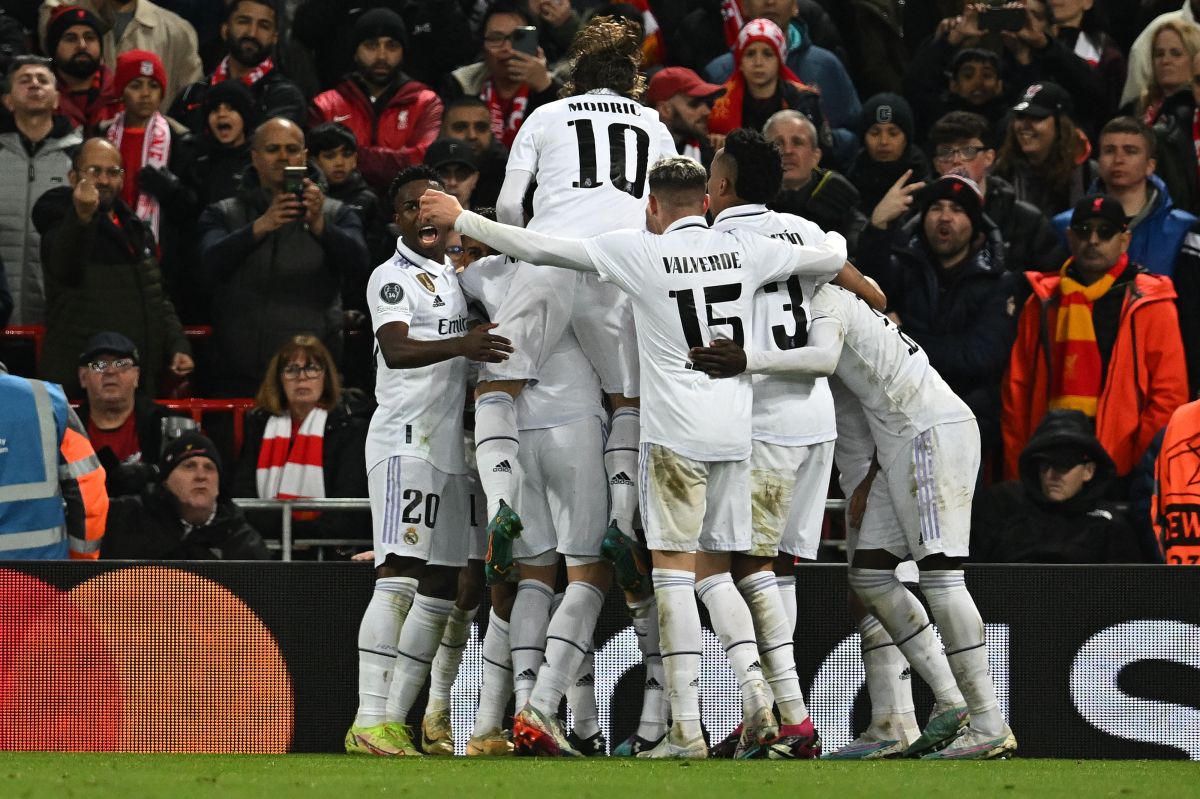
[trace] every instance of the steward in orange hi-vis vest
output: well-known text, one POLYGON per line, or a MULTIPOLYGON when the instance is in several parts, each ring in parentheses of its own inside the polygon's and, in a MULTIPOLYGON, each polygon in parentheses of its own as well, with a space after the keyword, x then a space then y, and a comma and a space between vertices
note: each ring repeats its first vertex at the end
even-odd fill
POLYGON ((1200 565, 1200 400, 1178 407, 1167 425, 1161 449, 1155 465, 1155 492, 1152 498, 1151 515, 1156 534, 1168 565, 1200 565))

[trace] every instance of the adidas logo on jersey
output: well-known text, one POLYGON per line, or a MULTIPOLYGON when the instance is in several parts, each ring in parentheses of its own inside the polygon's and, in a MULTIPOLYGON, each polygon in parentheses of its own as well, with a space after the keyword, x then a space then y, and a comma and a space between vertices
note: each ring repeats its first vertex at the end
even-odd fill
POLYGON ((900 674, 898 679, 903 680, 911 680, 911 668, 906 666, 900 674))
POLYGON ((644 690, 663 690, 662 684, 658 682, 655 678, 652 677, 646 681, 644 685, 644 690))
POLYGON ((445 306, 445 302, 440 298, 440 295, 435 295, 434 299, 432 303, 432 307, 436 308, 445 306))
POLYGON ((521 680, 536 681, 536 674, 530 669, 525 669, 514 678, 517 680, 521 680))
POLYGON ((507 460, 503 460, 495 466, 492 470, 494 472, 506 472, 511 473, 512 469, 510 464, 507 460))
POLYGON ((633 482, 626 473, 622 471, 612 476, 610 480, 610 485, 633 485, 633 482))

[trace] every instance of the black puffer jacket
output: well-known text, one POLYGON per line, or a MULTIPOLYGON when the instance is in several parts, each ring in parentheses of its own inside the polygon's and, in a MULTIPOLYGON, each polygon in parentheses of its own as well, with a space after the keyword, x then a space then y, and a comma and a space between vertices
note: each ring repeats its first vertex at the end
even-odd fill
POLYGON ((772 210, 784 213, 790 213, 811 220, 824 230, 836 231, 846 239, 849 258, 853 259, 857 251, 859 236, 868 223, 867 218, 859 208, 860 199, 858 191, 846 177, 834 171, 817 168, 808 183, 799 189, 782 189, 768 207, 772 210))
POLYGON ((1198 179, 1198 163, 1193 137, 1193 121, 1196 107, 1192 91, 1188 88, 1172 95, 1166 99, 1154 126, 1157 139, 1157 164, 1155 173, 1163 180, 1176 207, 1193 214, 1200 214, 1200 183, 1198 179))
POLYGON ((859 209, 869 220, 877 204, 906 170, 913 170, 908 183, 927 180, 931 173, 930 165, 924 153, 917 147, 910 143, 899 160, 892 162, 879 162, 870 158, 865 149, 860 152, 846 172, 846 176, 858 191, 860 196, 859 209))
MULTIPOLYGON (((255 99, 256 120, 263 121, 276 117, 284 117, 303 127, 307 122, 307 102, 303 92, 298 85, 289 79, 276 67, 248 88, 255 99)), ((204 80, 193 83, 183 88, 170 107, 169 115, 196 133, 203 131, 208 126, 203 110, 204 103, 211 85, 211 76, 206 76, 204 80)))
POLYGON ((139 496, 119 497, 111 500, 107 520, 107 528, 101 551, 101 559, 163 560, 265 560, 270 557, 262 538, 233 503, 223 497, 218 499, 215 518, 206 525, 186 530, 180 515, 179 503, 173 495, 158 483, 139 496))
POLYGON ((971 560, 978 562, 1023 563, 1134 563, 1144 561, 1135 533, 1123 516, 1101 500, 1115 474, 1114 463, 1091 432, 1091 422, 1081 412, 1057 410, 1046 415, 1020 457, 1021 479, 995 485, 979 496, 974 503, 971 538, 971 560), (1074 497, 1062 502, 1049 502, 1041 490, 1037 454, 1066 448, 1086 451, 1096 466, 1096 474, 1074 497))
POLYGON ((987 179, 984 211, 1000 230, 1004 246, 1004 263, 1007 269, 1016 272, 1031 270, 1053 272, 1060 268, 1068 255, 1050 220, 1035 206, 1017 199, 1015 191, 1011 184, 999 177, 989 175, 987 179))

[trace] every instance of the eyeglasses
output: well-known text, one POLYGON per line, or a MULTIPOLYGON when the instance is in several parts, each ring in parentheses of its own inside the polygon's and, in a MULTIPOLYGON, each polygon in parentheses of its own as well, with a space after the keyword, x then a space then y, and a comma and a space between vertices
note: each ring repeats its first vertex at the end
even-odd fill
POLYGON ((492 32, 483 37, 484 46, 489 49, 497 50, 501 48, 505 42, 513 43, 514 37, 513 33, 506 34, 498 32, 492 32))
POLYGON ((446 254, 455 257, 461 256, 464 250, 462 246, 456 245, 448 245, 445 250, 446 254))
POLYGON ((979 145, 965 145, 961 147, 956 147, 944 146, 936 148, 934 158, 936 161, 945 162, 950 162, 960 157, 964 162, 972 162, 986 147, 979 145))
POLYGON ((87 166, 79 170, 92 179, 97 179, 105 175, 109 178, 114 180, 122 177, 126 171, 122 168, 116 167, 87 166))
POLYGON ((1102 222, 1094 225, 1090 225, 1086 223, 1074 224, 1070 226, 1071 231, 1078 237, 1086 241, 1090 239, 1093 234, 1097 235, 1101 241, 1109 241, 1115 236, 1122 232, 1124 228, 1110 222, 1102 222))
POLYGON ((302 378, 317 378, 324 374, 326 368, 319 364, 310 362, 301 366, 293 364, 282 369, 281 373, 284 378, 294 380, 302 378))
POLYGON ((114 372, 125 372, 136 365, 135 361, 130 358, 123 358, 110 361, 108 360, 96 360, 90 361, 87 365, 94 373, 103 373, 111 368, 114 372))

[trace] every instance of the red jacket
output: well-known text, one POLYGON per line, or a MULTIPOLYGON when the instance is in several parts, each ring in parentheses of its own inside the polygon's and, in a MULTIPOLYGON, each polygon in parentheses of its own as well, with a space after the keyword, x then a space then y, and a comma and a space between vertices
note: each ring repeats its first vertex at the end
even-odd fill
POLYGON ((373 189, 385 196, 390 182, 402 168, 422 162, 426 150, 439 134, 444 106, 433 90, 418 81, 408 80, 399 87, 377 114, 368 95, 353 76, 314 98, 309 115, 310 127, 325 122, 339 122, 354 132, 358 143, 358 168, 373 189))
POLYGON ((1195 478, 1200 468, 1200 455, 1196 444, 1200 431, 1200 400, 1182 406, 1171 416, 1155 466, 1155 492, 1152 496, 1151 519, 1167 564, 1182 565, 1200 565, 1200 485, 1195 478))
MULTIPOLYGON (((1096 436, 1114 461, 1118 475, 1127 475, 1145 452, 1152 439, 1187 397, 1187 373, 1175 301, 1176 293, 1169 277, 1139 273, 1126 292, 1117 335, 1109 362, 1096 416, 1096 436)), ((1034 289, 1019 318, 1017 336, 1002 387, 1003 429, 1006 479, 1018 479, 1018 457, 1049 406, 1054 332, 1060 297, 1058 275, 1027 271, 1026 276, 1034 289)))
POLYGON ((68 118, 73 126, 82 127, 85 135, 94 135, 100 123, 113 118, 122 110, 122 98, 115 90, 113 83, 113 73, 105 65, 100 65, 93 79, 92 86, 85 92, 71 93, 60 77, 57 83, 60 98, 58 104, 57 113, 68 118))

